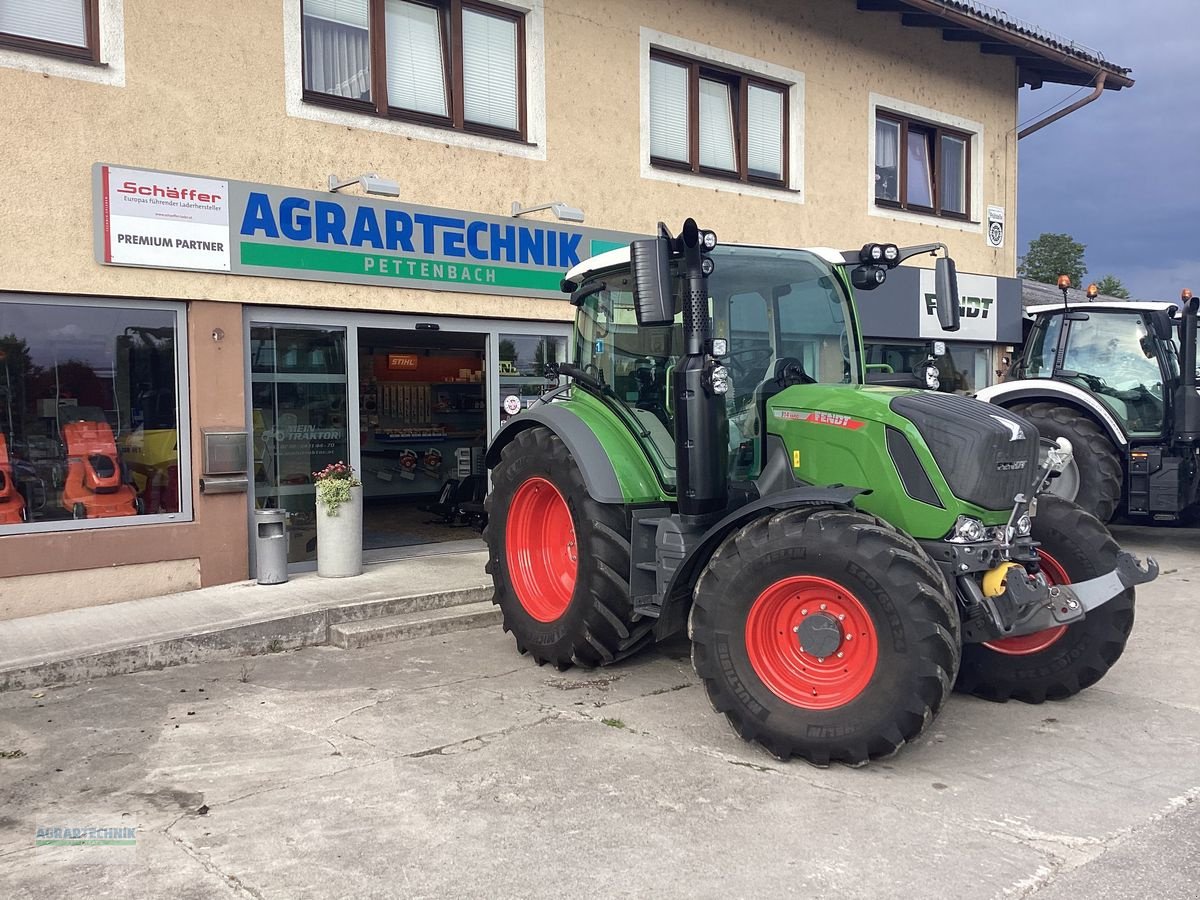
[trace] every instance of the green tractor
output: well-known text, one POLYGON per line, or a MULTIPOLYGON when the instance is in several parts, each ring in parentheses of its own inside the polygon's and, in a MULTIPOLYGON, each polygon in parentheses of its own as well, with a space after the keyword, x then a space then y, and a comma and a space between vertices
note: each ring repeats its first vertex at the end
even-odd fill
MULTIPOLYGON (((508 422, 487 449, 492 481, 485 535, 497 603, 520 651, 559 668, 607 665, 687 629, 693 662, 714 707, 744 736, 779 757, 857 765, 893 753, 927 727, 954 686, 997 701, 1063 699, 1097 682, 1121 655, 1134 620, 1134 586, 1157 577, 1157 565, 1122 552, 1100 522, 1068 501, 1041 491, 1071 458, 1065 439, 1039 460, 1039 432, 1013 413, 970 399, 923 391, 924 372, 909 376, 912 387, 868 383, 852 291, 882 284, 888 270, 915 254, 946 252, 941 244, 907 248, 875 243, 854 252, 724 246, 689 218, 677 239, 667 231, 585 261, 568 273, 563 285, 577 309, 573 363, 557 367, 572 380, 508 422)), ((956 328, 959 311, 954 263, 944 255, 935 262, 939 318, 947 331, 956 328)))

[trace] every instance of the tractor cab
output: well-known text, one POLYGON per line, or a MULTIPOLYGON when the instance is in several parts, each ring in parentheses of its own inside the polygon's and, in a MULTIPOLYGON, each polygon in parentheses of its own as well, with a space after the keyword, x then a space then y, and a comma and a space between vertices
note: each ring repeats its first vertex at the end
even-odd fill
POLYGON ((1020 378, 1051 378, 1094 394, 1128 436, 1161 436, 1171 419, 1168 412, 1173 400, 1170 389, 1179 382, 1178 307, 1168 303, 1093 303, 1064 309, 1061 305, 1031 307, 1029 311, 1035 320, 1015 374, 1020 378))
MULTIPOLYGON (((711 251, 706 316, 711 321, 712 339, 725 349, 714 372, 723 400, 727 430, 724 443, 731 478, 756 478, 762 464, 763 415, 765 400, 789 384, 863 384, 861 340, 845 275, 843 254, 827 249, 804 250, 741 246, 718 246, 711 251)), ((574 355, 578 367, 600 384, 644 437, 661 480, 673 490, 676 482, 674 389, 677 371, 686 351, 682 306, 686 280, 680 276, 681 259, 670 263, 671 303, 677 311, 670 322, 639 327, 629 249, 620 249, 588 260, 568 272, 578 307, 574 355)))

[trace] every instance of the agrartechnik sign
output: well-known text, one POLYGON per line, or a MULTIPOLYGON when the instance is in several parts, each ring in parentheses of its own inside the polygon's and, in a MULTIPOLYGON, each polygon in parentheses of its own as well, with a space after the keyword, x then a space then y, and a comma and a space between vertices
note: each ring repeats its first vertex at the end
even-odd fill
POLYGON ((243 275, 561 299, 559 284, 566 270, 587 257, 627 244, 639 235, 506 217, 247 182, 229 181, 97 163, 93 168, 96 258, 101 264, 218 272, 243 275))

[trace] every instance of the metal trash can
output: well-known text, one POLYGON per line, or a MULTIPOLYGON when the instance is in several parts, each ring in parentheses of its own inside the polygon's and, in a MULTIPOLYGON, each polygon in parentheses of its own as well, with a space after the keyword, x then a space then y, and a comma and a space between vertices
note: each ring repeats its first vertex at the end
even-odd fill
POLYGON ((287 561, 288 550, 287 527, 288 511, 280 509, 256 509, 255 513, 256 533, 256 557, 257 583, 268 585, 288 582, 287 561))

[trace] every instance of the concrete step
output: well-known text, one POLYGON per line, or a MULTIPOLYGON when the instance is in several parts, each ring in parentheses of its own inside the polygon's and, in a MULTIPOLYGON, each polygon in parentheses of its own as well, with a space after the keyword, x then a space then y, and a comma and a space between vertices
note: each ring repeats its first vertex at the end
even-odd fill
MULTIPOLYGON (((420 612, 489 601, 493 595, 493 586, 489 583, 482 586, 475 586, 406 596, 371 599, 332 607, 327 612, 329 626, 420 612)), ((399 584, 396 589, 403 590, 399 584)))
POLYGON ((437 609, 429 609, 332 625, 329 630, 329 643, 343 649, 358 649, 376 644, 399 641, 478 628, 497 626, 502 621, 501 610, 489 600, 481 602, 462 603, 437 609))

